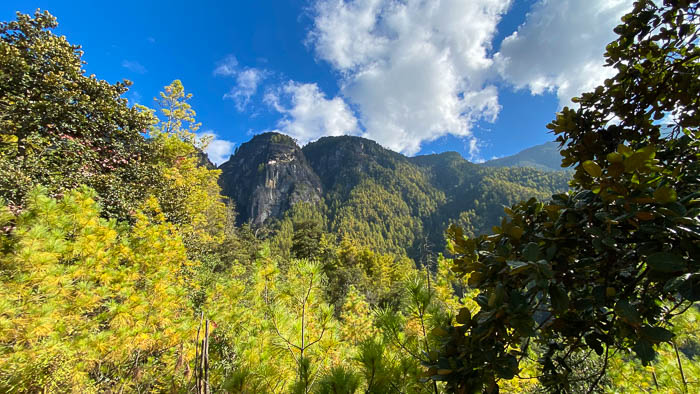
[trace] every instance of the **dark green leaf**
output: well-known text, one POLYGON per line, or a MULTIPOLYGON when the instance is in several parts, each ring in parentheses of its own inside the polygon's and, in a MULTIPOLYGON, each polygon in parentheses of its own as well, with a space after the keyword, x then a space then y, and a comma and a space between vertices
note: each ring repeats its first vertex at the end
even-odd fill
POLYGON ((643 337, 653 343, 666 342, 670 341, 673 338, 674 334, 668 330, 662 327, 654 327, 646 325, 641 328, 640 333, 643 337))
POLYGON ((630 304, 627 300, 619 300, 615 306, 615 311, 617 315, 621 318, 627 323, 634 326, 641 324, 641 319, 638 312, 636 308, 630 304))
POLYGON ((539 257, 540 250, 539 246, 535 243, 532 242, 527 244, 524 248, 522 253, 524 258, 528 261, 534 262, 534 261, 538 260, 538 255, 539 257))
POLYGON ((569 305, 569 299, 566 291, 559 285, 551 285, 549 290, 552 306, 557 313, 562 313, 568 309, 569 305))
POLYGON ((457 323, 467 325, 469 325, 471 321, 471 315, 469 309, 465 307, 460 309, 458 314, 456 318, 457 323))
POLYGON ((648 256, 647 261, 648 266, 653 270, 666 273, 670 273, 675 272, 682 271, 686 269, 686 264, 682 257, 668 252, 659 252, 648 256))
POLYGON ((648 365, 656 358, 656 353, 651 343, 645 340, 639 340, 632 348, 637 355, 641 361, 644 366, 648 365))
POLYGON ((686 300, 694 302, 700 301, 700 274, 692 274, 687 277, 679 287, 679 292, 686 300))
POLYGON ((603 354, 604 350, 601 340, 599 339, 597 334, 589 334, 584 337, 587 345, 590 347, 600 356, 603 354))
POLYGON ((514 275, 524 271, 531 267, 531 264, 527 263, 528 262, 516 261, 507 261, 507 264, 510 269, 510 274, 514 275))
POLYGON ((518 365, 517 358, 511 355, 506 356, 501 358, 495 363, 495 369, 497 376, 501 378, 506 380, 513 379, 518 372, 518 365))

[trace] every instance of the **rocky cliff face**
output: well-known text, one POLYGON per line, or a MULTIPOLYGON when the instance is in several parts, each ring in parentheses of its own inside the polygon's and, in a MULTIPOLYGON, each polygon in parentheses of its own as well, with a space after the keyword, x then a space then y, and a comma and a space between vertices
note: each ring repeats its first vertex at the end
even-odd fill
POLYGON ((250 221, 254 225, 260 225, 272 218, 279 218, 294 204, 301 201, 313 203, 320 203, 322 194, 321 181, 311 168, 300 148, 290 137, 276 133, 265 133, 256 136, 250 141, 241 145, 230 159, 219 167, 222 171, 220 182, 223 194, 235 200, 239 223, 250 221))

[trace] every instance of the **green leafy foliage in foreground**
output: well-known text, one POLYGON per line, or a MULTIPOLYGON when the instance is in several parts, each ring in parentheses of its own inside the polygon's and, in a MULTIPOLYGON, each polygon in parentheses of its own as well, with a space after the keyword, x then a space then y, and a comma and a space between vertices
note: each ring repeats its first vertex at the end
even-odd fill
POLYGON ((698 2, 638 2, 616 30, 620 38, 607 46, 607 62, 618 74, 596 90, 575 100, 581 106, 576 110, 565 108, 549 126, 563 146, 564 164, 577 166, 571 191, 543 203, 534 199, 515 205, 493 235, 467 239, 459 227, 449 229, 450 244, 457 255, 453 270, 469 278, 470 286, 479 290, 477 313, 462 308, 461 317, 449 329, 438 365, 451 371, 444 377, 452 391, 496 391, 500 381, 515 378, 533 351, 538 357, 537 377, 550 390, 573 391, 577 385, 597 390, 615 356, 638 359, 645 366, 658 359, 658 349, 663 343, 677 345, 673 317, 691 308, 700 298, 700 114, 698 110, 700 86, 700 51, 697 47, 698 2), (656 121, 670 113, 675 118, 671 126, 656 121), (589 368, 580 368, 585 359, 595 360, 589 368))
MULTIPOLYGON (((1 170, 18 176, 0 178, 0 374, 0 392, 193 392, 200 318, 209 321, 208 386, 216 392, 418 393, 496 391, 696 391, 700 350, 698 296, 700 185, 700 137, 698 133, 698 96, 697 2, 657 4, 640 0, 618 31, 620 39, 608 47, 608 58, 619 74, 603 87, 581 97, 579 110, 565 109, 550 126, 565 145, 565 163, 577 166, 572 190, 543 203, 534 199, 514 205, 493 235, 472 237, 473 230, 452 226, 448 233, 454 260, 424 253, 419 268, 406 256, 377 252, 377 245, 327 232, 327 217, 316 207, 298 203, 271 233, 234 226, 234 211, 225 204, 216 181, 219 172, 199 164, 203 142, 192 134, 198 126, 182 84, 175 80, 158 99, 159 114, 144 107, 132 109, 119 97, 123 89, 83 75, 78 49, 50 32, 56 21, 47 13, 18 17, 18 21, 0 24, 2 44, 0 76, 1 170), (103 166, 102 150, 138 149, 119 167, 103 166), (675 126, 665 132, 653 118, 674 111, 675 126), (85 155, 52 154, 71 151, 64 143, 86 151, 85 155), (37 85, 37 90, 17 88, 17 80, 37 85)), ((392 190, 417 196, 433 193, 407 186, 427 175, 436 182, 459 163, 437 156, 430 171, 392 190)), ((360 210, 378 186, 367 183, 353 208, 337 208, 344 220, 374 215, 360 210)), ((418 201, 404 209, 436 213, 435 206, 418 201)), ((477 223, 482 217, 478 206, 464 214, 464 223, 477 223)), ((413 235, 402 233, 386 239, 409 241, 413 235)), ((535 184, 541 173, 522 171, 535 184)), ((455 178, 466 188, 469 179, 455 178)))
POLYGON ((148 142, 140 135, 152 123, 149 115, 127 106, 126 100, 120 97, 131 83, 125 82, 113 85, 83 73, 80 49, 48 30, 57 25, 55 18, 45 11, 32 18, 28 15, 19 15, 17 20, 0 24, 0 125, 0 197, 10 204, 21 206, 27 193, 37 184, 45 185, 50 193, 57 195, 86 184, 97 191, 106 212, 124 219, 147 197, 141 185, 150 183, 159 173, 149 170, 145 157, 149 149, 148 142))

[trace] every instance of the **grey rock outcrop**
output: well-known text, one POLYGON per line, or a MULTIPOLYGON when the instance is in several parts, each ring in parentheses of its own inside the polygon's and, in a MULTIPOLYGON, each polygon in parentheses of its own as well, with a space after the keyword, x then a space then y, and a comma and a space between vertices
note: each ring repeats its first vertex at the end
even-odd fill
POLYGON ((311 168, 302 151, 292 138, 278 133, 265 133, 256 136, 248 142, 241 145, 230 159, 219 167, 222 171, 220 182, 223 194, 231 198, 236 204, 239 222, 244 223, 249 221, 254 225, 260 225, 272 218, 280 218, 284 212, 298 202, 320 203, 322 196, 322 188, 320 180, 311 168))

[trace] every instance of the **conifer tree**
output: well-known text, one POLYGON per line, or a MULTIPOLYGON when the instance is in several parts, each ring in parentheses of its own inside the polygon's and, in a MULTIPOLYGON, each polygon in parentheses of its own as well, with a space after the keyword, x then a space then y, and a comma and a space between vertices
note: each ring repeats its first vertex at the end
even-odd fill
POLYGON ((169 221, 177 225, 185 240, 191 253, 203 254, 210 251, 224 240, 226 228, 228 209, 223 201, 218 184, 219 171, 200 164, 203 153, 201 149, 206 147, 207 141, 199 138, 195 133, 201 124, 195 122, 195 113, 187 101, 193 96, 185 92, 182 83, 176 79, 160 93, 160 99, 156 99, 156 103, 161 109, 163 120, 151 127, 152 144, 157 155, 154 159, 160 174, 160 181, 155 188, 155 194, 159 200, 169 221))
POLYGON ((0 301, 3 311, 0 320, 0 392, 60 391, 69 388, 79 391, 163 390, 182 385, 194 348, 188 344, 193 331, 187 298, 178 275, 180 268, 189 264, 183 244, 172 225, 166 222, 155 200, 150 199, 137 215, 133 227, 100 218, 100 207, 95 201, 96 194, 85 188, 67 193, 60 201, 48 197, 46 188, 36 188, 28 195, 26 210, 14 218, 4 214, 4 222, 13 221, 11 234, 1 236, 4 247, 0 255, 0 301))
POLYGON ((353 394, 360 388, 360 378, 351 369, 341 366, 335 366, 319 380, 317 394, 353 394))
POLYGON ((374 325, 369 304, 367 303, 362 294, 358 292, 354 286, 351 284, 347 292, 340 316, 342 324, 340 331, 341 339, 355 345, 356 345, 376 336, 380 333, 374 325))
POLYGON ((271 330, 276 337, 277 345, 282 352, 292 359, 296 365, 297 373, 296 381, 293 387, 293 391, 298 392, 309 393, 319 375, 320 369, 327 361, 332 347, 336 340, 332 308, 323 301, 321 289, 325 279, 318 263, 302 260, 294 260, 290 266, 286 282, 275 292, 267 292, 265 300, 267 307, 267 312, 271 330))

